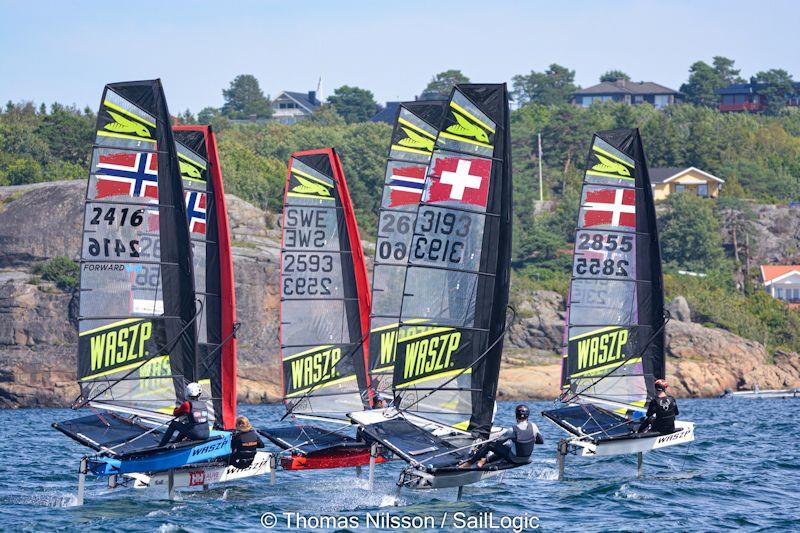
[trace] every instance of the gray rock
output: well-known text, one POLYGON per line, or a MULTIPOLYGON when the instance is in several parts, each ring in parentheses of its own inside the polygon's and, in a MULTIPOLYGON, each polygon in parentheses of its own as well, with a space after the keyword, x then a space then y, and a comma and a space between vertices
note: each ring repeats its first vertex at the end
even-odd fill
POLYGON ((684 322, 691 322, 691 310, 685 297, 679 295, 666 305, 666 309, 670 314, 673 320, 676 320, 684 322))

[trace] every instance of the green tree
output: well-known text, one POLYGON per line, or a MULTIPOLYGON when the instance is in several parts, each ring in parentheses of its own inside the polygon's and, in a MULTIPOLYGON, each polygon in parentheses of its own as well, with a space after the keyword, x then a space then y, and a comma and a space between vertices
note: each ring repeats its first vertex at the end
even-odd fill
POLYGON ((557 105, 567 102, 577 87, 574 83, 575 72, 557 64, 551 64, 546 71, 542 72, 531 71, 529 75, 517 75, 512 78, 513 89, 512 93, 516 101, 521 105, 532 102, 548 105, 557 105))
POLYGON ((198 113, 197 118, 198 123, 203 124, 210 124, 213 120, 221 115, 220 109, 212 107, 205 107, 198 113))
POLYGON ((439 73, 434 76, 422 92, 420 96, 421 100, 444 99, 449 97, 452 88, 457 84, 462 84, 469 83, 470 79, 459 70, 455 69, 452 69, 439 73))
POLYGON ((223 89, 223 95, 225 102, 222 108, 222 114, 229 118, 237 119, 253 117, 260 118, 269 118, 272 114, 272 108, 269 98, 265 96, 261 89, 258 80, 252 75, 244 74, 236 77, 230 84, 229 89, 223 89))
POLYGON ((723 253, 720 228, 710 202, 692 194, 682 193, 670 194, 667 200, 667 211, 661 219, 660 235, 663 258, 665 262, 684 268, 703 271, 712 271, 718 268, 723 257, 723 253))
POLYGON ((371 91, 357 87, 353 87, 345 85, 334 90, 333 94, 328 97, 327 101, 333 108, 348 124, 356 122, 363 122, 368 120, 376 114, 378 109, 378 105, 371 91))
POLYGON ((756 73, 750 82, 760 84, 765 84, 764 88, 759 90, 760 94, 766 98, 766 107, 765 112, 770 115, 779 115, 786 107, 788 98, 795 92, 793 77, 786 70, 780 69, 771 69, 769 70, 756 73))
POLYGON ((734 67, 735 60, 722 56, 714 56, 712 63, 714 69, 720 77, 721 80, 726 84, 743 83, 745 80, 739 76, 741 70, 734 67))
POLYGON ((88 166, 92 143, 94 139, 94 122, 91 117, 84 116, 75 108, 61 106, 54 104, 49 115, 43 116, 39 125, 35 130, 36 134, 48 144, 49 152, 52 157, 76 164, 88 166))
POLYGON ((620 70, 609 70, 600 76, 599 82, 614 82, 618 80, 622 80, 629 81, 631 80, 630 76, 624 72, 620 70))
POLYGON ((687 102, 702 106, 713 107, 718 104, 719 98, 715 91, 724 85, 718 73, 709 65, 702 61, 697 61, 691 65, 689 70, 690 74, 687 82, 680 86, 680 90, 685 96, 687 102))

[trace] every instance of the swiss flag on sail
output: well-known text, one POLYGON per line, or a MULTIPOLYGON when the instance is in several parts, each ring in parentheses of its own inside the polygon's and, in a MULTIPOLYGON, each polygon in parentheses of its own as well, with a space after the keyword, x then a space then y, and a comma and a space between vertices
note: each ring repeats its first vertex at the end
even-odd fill
POLYGON ((635 229, 636 225, 635 206, 635 189, 609 188, 607 189, 593 189, 586 192, 583 221, 583 227, 602 226, 614 226, 635 229))
POLYGON ((461 157, 443 157, 435 160, 430 176, 431 182, 426 201, 434 203, 448 201, 453 201, 487 207, 489 184, 492 164, 491 160, 479 158, 461 157))

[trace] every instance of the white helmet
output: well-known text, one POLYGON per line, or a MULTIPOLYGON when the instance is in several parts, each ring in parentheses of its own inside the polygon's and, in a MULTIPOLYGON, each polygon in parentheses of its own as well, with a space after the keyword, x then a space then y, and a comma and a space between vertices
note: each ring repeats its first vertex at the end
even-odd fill
POLYGON ((192 382, 187 385, 185 389, 185 396, 188 400, 188 398, 199 398, 202 394, 203 391, 201 385, 195 382, 192 382))

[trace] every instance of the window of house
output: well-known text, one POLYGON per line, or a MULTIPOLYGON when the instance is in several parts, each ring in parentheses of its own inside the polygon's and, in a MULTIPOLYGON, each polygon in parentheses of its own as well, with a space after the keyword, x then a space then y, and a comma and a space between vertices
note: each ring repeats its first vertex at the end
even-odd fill
POLYGON ((746 95, 742 94, 736 94, 735 96, 734 103, 737 104, 741 104, 745 103, 746 99, 746 95))
POLYGON ((725 105, 730 105, 734 104, 734 95, 729 95, 727 94, 722 96, 722 104, 725 105))
POLYGON ((708 185, 706 184, 699 184, 697 188, 697 192, 698 196, 703 197, 707 197, 709 196, 708 191, 708 185))
POLYGON ((654 98, 654 106, 659 109, 665 107, 669 105, 669 95, 655 95, 654 98))
POLYGON ((776 287, 775 290, 775 298, 783 300, 784 298, 783 289, 779 287, 776 287))
POLYGON ((634 103, 639 104, 643 102, 644 102, 644 97, 641 95, 636 95, 634 98, 634 103))
POLYGON ((681 184, 676 184, 675 187, 675 192, 678 193, 685 192, 686 188, 686 186, 681 184))

